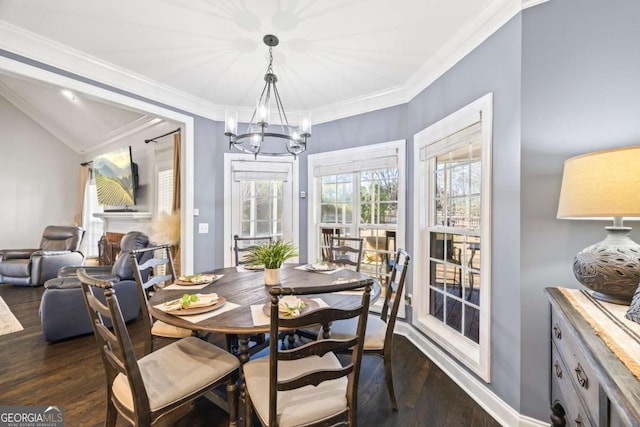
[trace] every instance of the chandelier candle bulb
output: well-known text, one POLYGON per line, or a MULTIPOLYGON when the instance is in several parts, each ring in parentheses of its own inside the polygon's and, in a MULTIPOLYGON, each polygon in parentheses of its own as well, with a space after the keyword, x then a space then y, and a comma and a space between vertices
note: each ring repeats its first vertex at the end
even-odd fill
POLYGON ((310 135, 311 133, 311 113, 307 112, 302 118, 300 125, 300 134, 305 135, 310 135))
POLYGON ((228 136, 237 133, 238 117, 238 112, 234 110, 227 110, 225 113, 225 135, 228 136))

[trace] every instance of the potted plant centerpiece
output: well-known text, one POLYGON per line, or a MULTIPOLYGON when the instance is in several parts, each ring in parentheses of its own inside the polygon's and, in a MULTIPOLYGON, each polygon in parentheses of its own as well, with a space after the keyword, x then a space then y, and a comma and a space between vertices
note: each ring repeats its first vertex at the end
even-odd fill
POLYGON ((275 239, 270 242, 256 244, 247 254, 245 258, 251 265, 264 265, 265 271, 265 285, 273 285, 280 284, 280 268, 285 260, 298 256, 297 248, 291 242, 287 242, 279 239, 275 239))

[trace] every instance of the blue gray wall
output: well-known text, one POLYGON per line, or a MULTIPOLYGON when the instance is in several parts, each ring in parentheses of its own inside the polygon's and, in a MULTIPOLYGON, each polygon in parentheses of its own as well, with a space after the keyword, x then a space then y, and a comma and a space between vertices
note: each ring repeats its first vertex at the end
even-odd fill
MULTIPOLYGON (((413 135, 489 92, 493 92, 493 167, 491 212, 492 216, 491 347, 491 383, 487 386, 513 408, 519 409, 521 339, 519 327, 519 306, 513 303, 520 300, 519 272, 520 223, 520 140, 521 122, 520 113, 521 15, 517 15, 409 103, 409 135, 413 135)), ((411 160, 409 171, 409 192, 413 192, 413 165, 411 160)), ((407 233, 410 248, 413 243, 414 231, 410 228, 407 233)), ((413 212, 413 200, 410 199, 408 212, 413 212)), ((535 383, 538 379, 534 377, 527 380, 535 383)), ((410 152, 414 149, 412 140, 410 152)))
MULTIPOLYGON (((549 347, 547 309, 543 288, 549 286, 579 287, 572 273, 572 259, 579 250, 604 238, 606 222, 558 220, 556 214, 564 160, 575 155, 615 147, 640 144, 640 77, 640 3, 636 0, 552 0, 523 12, 522 104, 521 221, 520 283, 521 329, 522 345, 521 362, 522 383, 520 412, 546 420, 547 389, 539 385, 549 367, 548 353, 549 347)), ((629 222, 635 229, 631 238, 640 242, 640 224, 629 222)))

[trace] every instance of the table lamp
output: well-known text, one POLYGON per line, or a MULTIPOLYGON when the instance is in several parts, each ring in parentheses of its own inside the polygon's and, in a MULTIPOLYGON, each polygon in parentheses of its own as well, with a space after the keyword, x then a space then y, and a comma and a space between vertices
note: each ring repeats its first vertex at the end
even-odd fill
POLYGON ((584 219, 613 220, 613 226, 605 227, 607 234, 605 239, 580 251, 574 258, 573 269, 575 276, 580 283, 594 291, 593 297, 618 304, 629 304, 640 281, 640 246, 629 237, 632 228, 623 226, 623 219, 640 220, 640 146, 632 146, 589 153, 568 159, 565 163, 557 217, 565 219, 584 219))

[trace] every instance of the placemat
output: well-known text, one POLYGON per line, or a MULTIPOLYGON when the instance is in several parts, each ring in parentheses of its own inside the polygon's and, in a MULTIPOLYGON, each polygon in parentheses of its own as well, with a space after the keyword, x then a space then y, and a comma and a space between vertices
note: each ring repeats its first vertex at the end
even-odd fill
MULTIPOLYGON (((240 305, 227 301, 221 308, 208 312, 196 315, 182 316, 177 316, 181 318, 181 319, 186 320, 192 323, 198 323, 202 321, 221 314, 232 310, 236 308, 240 307, 240 305)), ((159 306, 154 306, 160 310, 159 306)))
POLYGON ((202 289, 209 285, 211 283, 206 283, 208 284, 194 285, 184 285, 174 284, 168 285, 163 288, 165 290, 193 290, 202 289))
POLYGON ((163 289, 170 290, 185 290, 202 289, 207 286, 225 276, 223 275, 217 275, 216 279, 214 281, 207 283, 202 284, 184 285, 179 284, 175 283, 172 284, 164 287, 163 289))
POLYGON ((577 289, 559 288, 563 295, 569 300, 572 305, 585 319, 590 325, 596 334, 601 337, 607 346, 623 363, 633 374, 640 381, 640 324, 626 319, 625 314, 629 306, 609 303, 593 298, 589 292, 577 289))
POLYGON ((318 270, 309 270, 306 265, 301 265, 303 266, 298 266, 294 268, 296 269, 306 271, 308 271, 321 274, 333 274, 339 271, 344 269, 344 267, 336 267, 335 269, 326 271, 318 270))
MULTIPOLYGON (((270 317, 265 314, 263 310, 263 304, 251 305, 251 310, 252 318, 254 326, 259 326, 268 325, 270 322, 270 317)), ((327 307, 329 305, 320 298, 312 298, 313 301, 317 302, 320 308, 327 307)))

